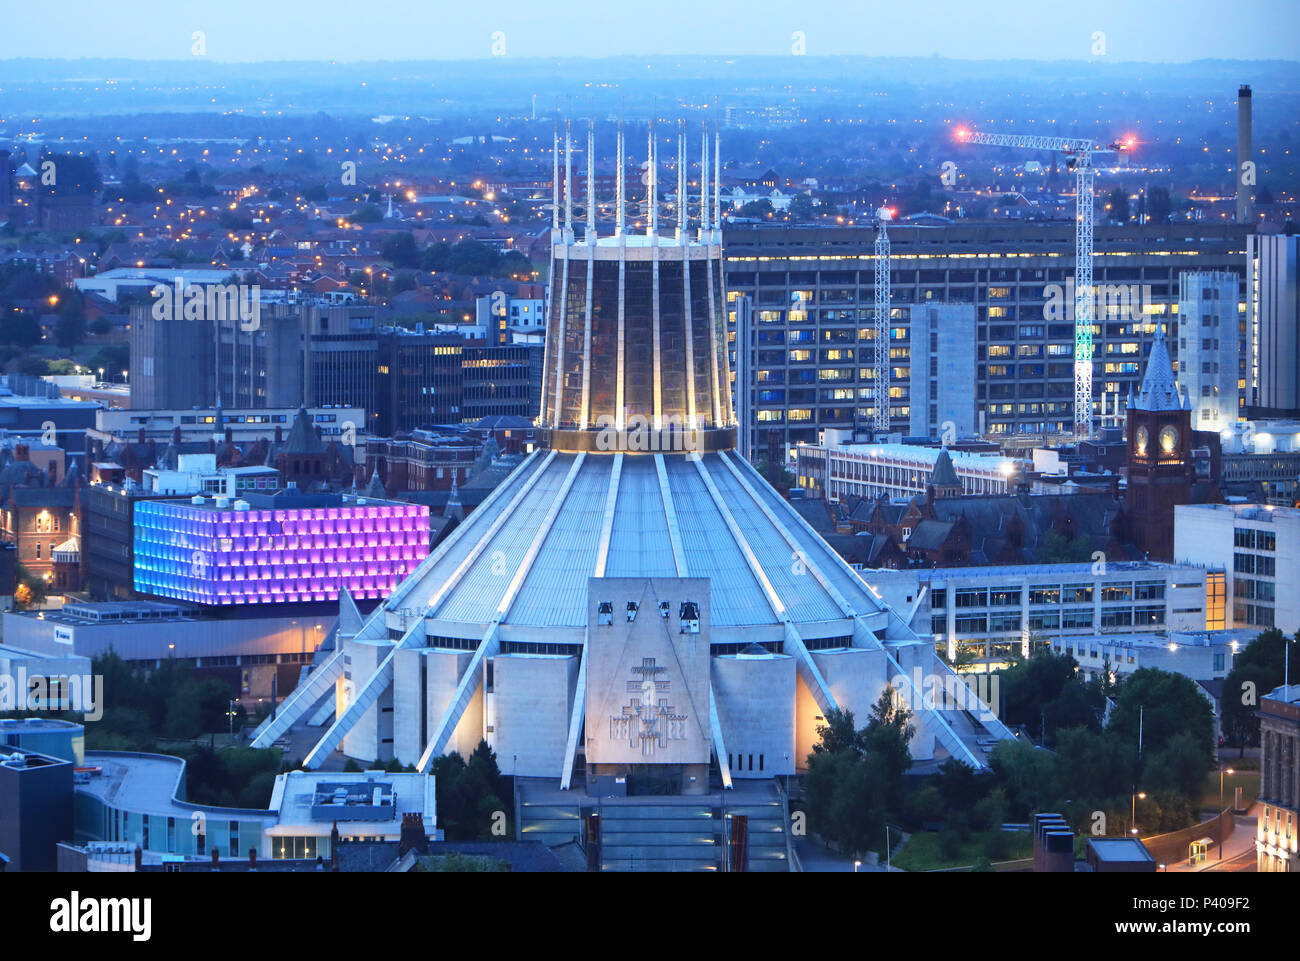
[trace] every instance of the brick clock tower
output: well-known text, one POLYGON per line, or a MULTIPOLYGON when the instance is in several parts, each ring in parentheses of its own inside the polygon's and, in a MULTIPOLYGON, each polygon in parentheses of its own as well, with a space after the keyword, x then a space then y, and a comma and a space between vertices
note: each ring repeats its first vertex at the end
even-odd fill
POLYGON ((1192 457, 1193 437, 1190 406, 1179 390, 1170 360, 1163 331, 1158 328, 1138 396, 1128 395, 1126 433, 1128 448, 1125 505, 1130 541, 1153 560, 1171 560, 1173 556, 1174 530, 1174 506, 1191 502, 1195 470, 1192 457))

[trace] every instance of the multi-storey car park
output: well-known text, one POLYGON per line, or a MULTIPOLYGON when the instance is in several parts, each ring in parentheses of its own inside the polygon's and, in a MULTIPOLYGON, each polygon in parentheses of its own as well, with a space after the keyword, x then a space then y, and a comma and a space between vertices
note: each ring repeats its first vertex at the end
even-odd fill
MULTIPOLYGON (((975 311, 975 398, 977 427, 988 436, 1011 439, 1064 433, 1072 430, 1074 326, 1073 321, 1074 227, 1070 222, 891 227, 891 427, 907 434, 913 406, 930 400, 911 396, 910 370, 930 344, 914 344, 909 326, 912 307, 929 304, 971 304, 975 311)), ((756 451, 816 442, 823 428, 850 429, 867 437, 873 413, 872 373, 874 230, 868 227, 776 227, 746 225, 728 228, 724 240, 728 319, 734 341, 749 342, 749 365, 733 355, 739 404, 756 451), (741 298, 752 308, 752 331, 735 336, 741 298)), ((1122 412, 1123 399, 1138 386, 1156 323, 1166 323, 1169 339, 1176 337, 1180 273, 1187 271, 1223 271, 1245 279, 1248 225, 1176 224, 1096 228, 1094 283, 1097 287, 1093 403, 1097 417, 1122 412)), ((1237 314, 1246 321, 1244 302, 1237 314)))

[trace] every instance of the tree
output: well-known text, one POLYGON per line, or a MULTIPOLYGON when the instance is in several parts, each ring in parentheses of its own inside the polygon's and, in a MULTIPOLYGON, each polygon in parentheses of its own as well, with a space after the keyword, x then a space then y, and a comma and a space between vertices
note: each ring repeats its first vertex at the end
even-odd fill
POLYGON ((1185 732, 1194 737, 1206 768, 1212 759, 1214 722, 1212 708, 1209 702, 1198 690, 1194 682, 1182 675, 1151 668, 1142 668, 1128 677, 1120 690, 1106 730, 1126 740, 1136 752, 1138 748, 1139 724, 1142 730, 1141 754, 1148 755, 1160 752, 1177 734, 1185 732))
POLYGON ((766 198, 745 203, 736 212, 737 217, 757 219, 770 219, 774 212, 774 208, 770 200, 766 198))
POLYGON ((506 824, 512 823, 509 806, 501 799, 509 795, 497 765, 496 756, 486 741, 481 741, 466 763, 456 751, 435 759, 432 766, 436 786, 439 822, 449 840, 494 840, 493 828, 499 819, 497 814, 506 814, 506 824))
POLYGON ((803 780, 809 827, 845 856, 856 856, 883 840, 883 832, 887 819, 884 792, 885 772, 879 759, 866 757, 851 751, 837 750, 810 755, 808 771, 803 780))
POLYGON ((1055 755, 1022 740, 999 741, 992 752, 991 765, 1007 797, 1009 807, 1018 817, 1026 817, 1033 812, 1057 809, 1062 796, 1058 787, 1055 755))
POLYGON ((861 733, 862 744, 868 756, 879 759, 885 773, 886 800, 891 810, 900 810, 902 803, 902 778, 912 764, 909 744, 915 732, 911 724, 913 713, 901 704, 895 703, 893 687, 885 686, 871 710, 871 715, 867 725, 861 733))
POLYGON ((71 350, 86 336, 86 318, 80 297, 69 295, 64 300, 60 307, 55 328, 55 341, 61 347, 71 350))
POLYGON ((939 768, 937 773, 933 779, 933 783, 943 800, 945 808, 950 811, 968 811, 979 800, 983 797, 987 788, 987 780, 976 773, 975 769, 954 758, 948 758, 939 768))
MULTIPOLYGON (((39 320, 32 312, 21 310, 7 310, 0 313, 0 342, 22 348, 29 348, 40 342, 41 334, 39 320)), ((5 299, 0 294, 0 303, 5 299)))
POLYGON ((809 761, 814 756, 822 753, 855 752, 860 753, 866 749, 861 733, 855 728, 855 719, 852 711, 836 708, 832 708, 825 713, 825 722, 815 728, 819 741, 813 745, 809 761))
POLYGON ((1286 675, 1284 653, 1290 658, 1290 676, 1300 679, 1300 643, 1273 627, 1260 634, 1235 656, 1232 669, 1225 681, 1220 703, 1222 727, 1226 737, 1244 753, 1245 745, 1258 742, 1258 699, 1281 685, 1286 675))
POLYGON ((1005 792, 1000 788, 994 788, 990 793, 975 804, 971 810, 971 824, 977 830, 1000 832, 1001 826, 1004 822, 1007 808, 1007 798, 1005 792))
POLYGON ((1058 654, 1046 648, 1039 648, 1027 659, 1000 672, 1004 722, 1012 726, 1023 725, 1041 741, 1047 735, 1042 726, 1049 721, 1047 733, 1057 729, 1053 725, 1082 723, 1095 730, 1100 730, 1100 713, 1104 703, 1099 691, 1086 686, 1076 677, 1077 663, 1070 654, 1058 654))
POLYGON ((44 602, 47 595, 47 586, 44 580, 20 564, 16 564, 14 568, 14 600, 16 605, 22 607, 40 607, 44 602))
POLYGON ((1171 738, 1164 748, 1154 753, 1148 758, 1143 771, 1143 783, 1150 789, 1170 791, 1194 799, 1199 795, 1203 786, 1207 768, 1204 754, 1194 735, 1183 731, 1171 738))
POLYGON ((943 799, 936 787, 928 784, 909 794, 904 806, 904 818, 910 826, 918 828, 929 822, 937 821, 942 818, 944 811, 943 799))
POLYGON ((1084 727, 1071 727, 1058 732, 1056 743, 1056 778, 1059 789, 1064 797, 1075 799, 1094 798, 1100 799, 1127 796, 1135 780, 1135 756, 1131 745, 1113 733, 1092 731, 1084 727))
POLYGON ((815 219, 816 213, 814 201, 808 194, 799 193, 792 197, 786 211, 786 219, 793 221, 809 222, 815 219))
POLYGON ((383 211, 375 204, 374 203, 363 204, 345 218, 352 223, 380 223, 383 219, 383 211))
POLYGON ((392 235, 385 239, 381 248, 382 256, 391 262, 395 267, 404 268, 413 268, 419 265, 420 257, 420 250, 412 234, 408 232, 400 232, 392 235))
POLYGON ((892 688, 885 688, 873 707, 868 725, 856 730, 852 711, 834 709, 826 713, 826 723, 818 727, 819 740, 808 757, 808 772, 803 781, 810 828, 848 857, 883 842, 885 826, 892 812, 902 810, 902 778, 911 762, 908 746, 911 736, 911 712, 894 703, 892 688))
POLYGON ((72 154, 43 151, 37 168, 43 173, 45 163, 52 163, 55 176, 52 183, 45 183, 43 177, 38 190, 45 194, 55 196, 92 196, 98 193, 103 184, 94 158, 72 154))

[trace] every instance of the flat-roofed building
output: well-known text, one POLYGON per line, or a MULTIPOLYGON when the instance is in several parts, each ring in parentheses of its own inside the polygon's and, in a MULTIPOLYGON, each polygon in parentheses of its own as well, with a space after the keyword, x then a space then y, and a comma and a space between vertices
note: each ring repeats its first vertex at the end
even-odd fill
MULTIPOLYGON (((1050 435, 1072 430, 1074 397, 1073 223, 960 224, 932 227, 899 224, 890 228, 892 306, 969 303, 975 310, 975 400, 977 424, 989 436, 1050 435)), ((871 363, 823 360, 820 350, 831 347, 871 351, 875 230, 869 227, 790 227, 745 224, 728 228, 725 239, 729 324, 734 328, 737 299, 751 300, 755 335, 767 331, 767 344, 752 340, 754 384, 785 383, 786 397, 755 400, 752 415, 756 449, 816 442, 818 431, 829 427, 862 431, 871 427, 870 403, 823 398, 824 386, 870 388, 871 363)), ((1109 395, 1108 410, 1138 386, 1157 322, 1176 337, 1179 274, 1184 271, 1219 271, 1245 277, 1249 225, 1179 224, 1096 228, 1094 271, 1099 300, 1094 359, 1094 410, 1100 414, 1103 395, 1109 395)), ((921 349, 906 326, 896 325, 891 332, 891 365, 904 366, 921 349)), ((927 400, 903 388, 892 400, 895 430, 909 430, 911 408, 927 400)))
POLYGON ((1221 470, 1220 485, 1225 495, 1245 495, 1249 500, 1285 507, 1294 506, 1300 499, 1300 420, 1253 420, 1232 422, 1221 433, 1221 470))
POLYGON ((962 656, 978 668, 994 670, 1016 655, 1026 656, 1059 640, 1108 634, 1131 635, 1135 627, 1148 631, 1204 631, 1207 623, 1207 572, 1197 566, 1142 562, 1100 562, 1090 563, 860 571, 861 577, 895 609, 906 613, 916 633, 932 637, 937 648, 953 661, 962 656))
POLYGON ((195 804, 185 800, 186 762, 179 757, 111 752, 89 752, 85 762, 94 772, 77 787, 76 833, 79 840, 140 846, 142 853, 198 860, 247 858, 251 851, 257 860, 331 858, 335 828, 340 841, 364 840, 399 841, 407 818, 418 818, 427 840, 442 840, 436 825, 435 777, 411 773, 294 771, 278 775, 267 808, 234 808, 195 804))
POLYGON ((57 843, 71 840, 74 834, 73 805, 73 762, 68 759, 14 747, 0 749, 0 850, 9 860, 9 871, 54 871, 57 859, 57 843))
POLYGON ((1245 277, 1245 294, 1250 363, 1248 404, 1252 416, 1300 416, 1300 262, 1300 236, 1253 234, 1247 237, 1247 269, 1245 277))
POLYGON ((1078 663, 1080 675, 1085 679, 1100 679, 1108 670, 1112 681, 1144 668, 1152 668, 1181 674, 1195 681, 1207 681, 1225 678, 1231 670, 1236 653, 1258 635, 1254 630, 1218 630, 1214 631, 1176 631, 1121 634, 1103 634, 1055 639, 1050 646, 1055 653, 1072 655, 1078 663))
POLYGON ((1179 331, 1176 343, 1177 380, 1188 396, 1192 411, 1191 425, 1194 430, 1223 430, 1244 415, 1247 396, 1247 320, 1239 312, 1241 280, 1236 273, 1218 271, 1180 273, 1178 313, 1179 331))
POLYGON ((1290 635, 1300 628, 1300 509, 1257 504, 1202 504, 1177 506, 1175 510, 1175 560, 1211 568, 1227 568, 1228 610, 1231 627, 1277 628, 1290 635))
POLYGON ((835 502, 854 497, 878 498, 882 496, 894 498, 924 495, 934 476, 936 467, 946 457, 948 465, 941 479, 946 486, 954 475, 963 494, 1006 494, 1013 486, 1023 464, 1005 456, 909 444, 883 443, 879 444, 799 445, 796 449, 796 477, 799 488, 823 490, 828 501, 835 502))

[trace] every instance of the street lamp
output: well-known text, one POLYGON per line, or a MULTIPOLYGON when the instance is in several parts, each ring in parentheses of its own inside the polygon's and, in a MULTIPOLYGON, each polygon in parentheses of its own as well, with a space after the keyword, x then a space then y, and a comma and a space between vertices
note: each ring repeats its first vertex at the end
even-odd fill
POLYGON ((1146 799, 1147 795, 1143 792, 1135 792, 1132 795, 1131 802, 1130 834, 1137 836, 1137 830, 1135 824, 1135 808, 1137 799, 1146 799))
POLYGON ((233 721, 236 714, 234 709, 236 702, 233 698, 229 702, 229 709, 227 713, 229 720, 229 735, 233 743, 233 721))
POLYGON ((858 873, 860 867, 862 862, 859 860, 854 860, 854 873, 858 873))
MULTIPOLYGON (((886 870, 891 872, 892 868, 891 856, 890 837, 890 825, 886 824, 885 826, 886 838, 886 870)), ((902 833, 901 829, 898 829, 902 833)))
POLYGON ((1234 768, 1225 768, 1220 767, 1220 808, 1222 811, 1224 799, 1224 774, 1231 775, 1235 774, 1234 768))

